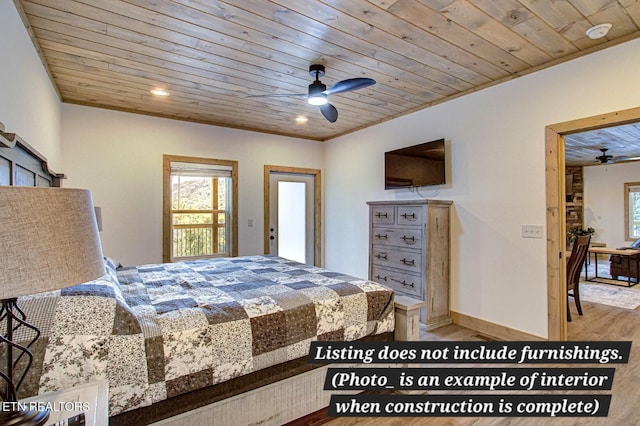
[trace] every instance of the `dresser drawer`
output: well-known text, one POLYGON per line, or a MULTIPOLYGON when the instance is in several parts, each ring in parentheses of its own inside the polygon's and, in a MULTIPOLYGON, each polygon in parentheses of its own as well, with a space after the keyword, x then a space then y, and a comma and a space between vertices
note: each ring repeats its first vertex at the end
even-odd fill
POLYGON ((422 228, 404 228, 382 227, 373 227, 372 240, 372 244, 377 245, 381 244, 386 245, 390 245, 398 247, 413 247, 420 248, 422 243, 422 228))
POLYGON ((422 257, 421 252, 417 251, 400 250, 398 249, 385 246, 374 246, 372 249, 372 263, 377 265, 397 268, 420 274, 422 270, 422 257))
POLYGON ((418 226, 423 224, 423 217, 422 213, 423 209, 418 206, 397 206, 397 225, 409 225, 418 226))
POLYGON ((371 271, 371 280, 384 285, 396 291, 424 300, 423 297, 421 287, 421 277, 412 274, 392 271, 373 265, 371 271))
POLYGON ((376 206, 372 208, 371 216, 372 215, 371 219, 373 224, 378 224, 389 225, 395 223, 395 210, 394 206, 376 206))

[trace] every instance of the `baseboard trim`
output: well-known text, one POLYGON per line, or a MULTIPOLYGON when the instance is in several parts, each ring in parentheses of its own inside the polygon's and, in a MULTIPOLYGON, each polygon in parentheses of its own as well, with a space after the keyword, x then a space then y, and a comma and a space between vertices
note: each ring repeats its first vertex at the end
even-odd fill
POLYGON ((451 311, 451 318, 453 323, 475 331, 497 340, 512 341, 546 341, 547 339, 542 337, 511 328, 505 326, 457 312, 451 311))

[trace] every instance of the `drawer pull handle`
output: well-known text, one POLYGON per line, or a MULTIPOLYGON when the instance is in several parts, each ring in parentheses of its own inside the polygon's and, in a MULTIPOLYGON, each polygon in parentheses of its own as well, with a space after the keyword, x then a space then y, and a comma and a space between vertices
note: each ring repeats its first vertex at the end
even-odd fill
POLYGON ((410 237, 404 236, 403 235, 402 240, 406 242, 409 241, 414 243, 415 242, 415 238, 414 236, 410 237))
POLYGON ((380 253, 375 256, 379 259, 387 260, 388 258, 386 253, 384 254, 380 253))
POLYGON ((378 274, 374 277, 379 280, 387 281, 387 277, 385 276, 383 277, 378 274))
POLYGON ((408 283, 404 280, 401 281, 397 280, 392 280, 402 285, 403 286, 407 286, 413 288, 415 288, 415 284, 412 282, 413 283, 408 283))
POLYGON ((377 212, 376 215, 377 218, 388 218, 388 213, 385 213, 377 212))
POLYGON ((388 239, 388 235, 386 234, 382 235, 380 234, 376 234, 375 237, 379 239, 388 239))
POLYGON ((403 218, 407 219, 409 218, 416 219, 416 217, 415 213, 409 214, 405 213, 401 215, 403 218))
POLYGON ((408 260, 404 258, 400 261, 404 264, 407 265, 415 265, 415 261, 414 259, 408 260))

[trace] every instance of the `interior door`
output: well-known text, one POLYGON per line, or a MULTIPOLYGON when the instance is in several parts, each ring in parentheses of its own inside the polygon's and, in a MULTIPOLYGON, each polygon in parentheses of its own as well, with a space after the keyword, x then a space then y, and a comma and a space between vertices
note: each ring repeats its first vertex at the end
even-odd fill
POLYGON ((269 172, 269 184, 269 253, 292 260, 311 265, 315 264, 314 251, 315 236, 314 221, 315 213, 314 209, 315 175, 293 173, 269 172))

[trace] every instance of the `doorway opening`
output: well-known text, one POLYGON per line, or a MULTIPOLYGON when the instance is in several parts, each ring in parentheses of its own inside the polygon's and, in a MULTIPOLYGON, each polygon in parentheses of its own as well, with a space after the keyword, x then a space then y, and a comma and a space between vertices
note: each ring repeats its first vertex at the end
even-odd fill
POLYGON ((566 212, 565 202, 566 198, 565 178, 564 174, 565 166, 565 154, 564 135, 585 131, 620 125, 640 121, 640 107, 551 125, 545 128, 546 172, 547 249, 548 333, 548 340, 567 340, 567 325, 566 320, 567 314, 565 245, 566 241, 566 226, 565 222, 566 212))
POLYGON ((264 253, 276 255, 302 263, 321 266, 321 170, 300 168, 265 165, 264 172, 264 253))

